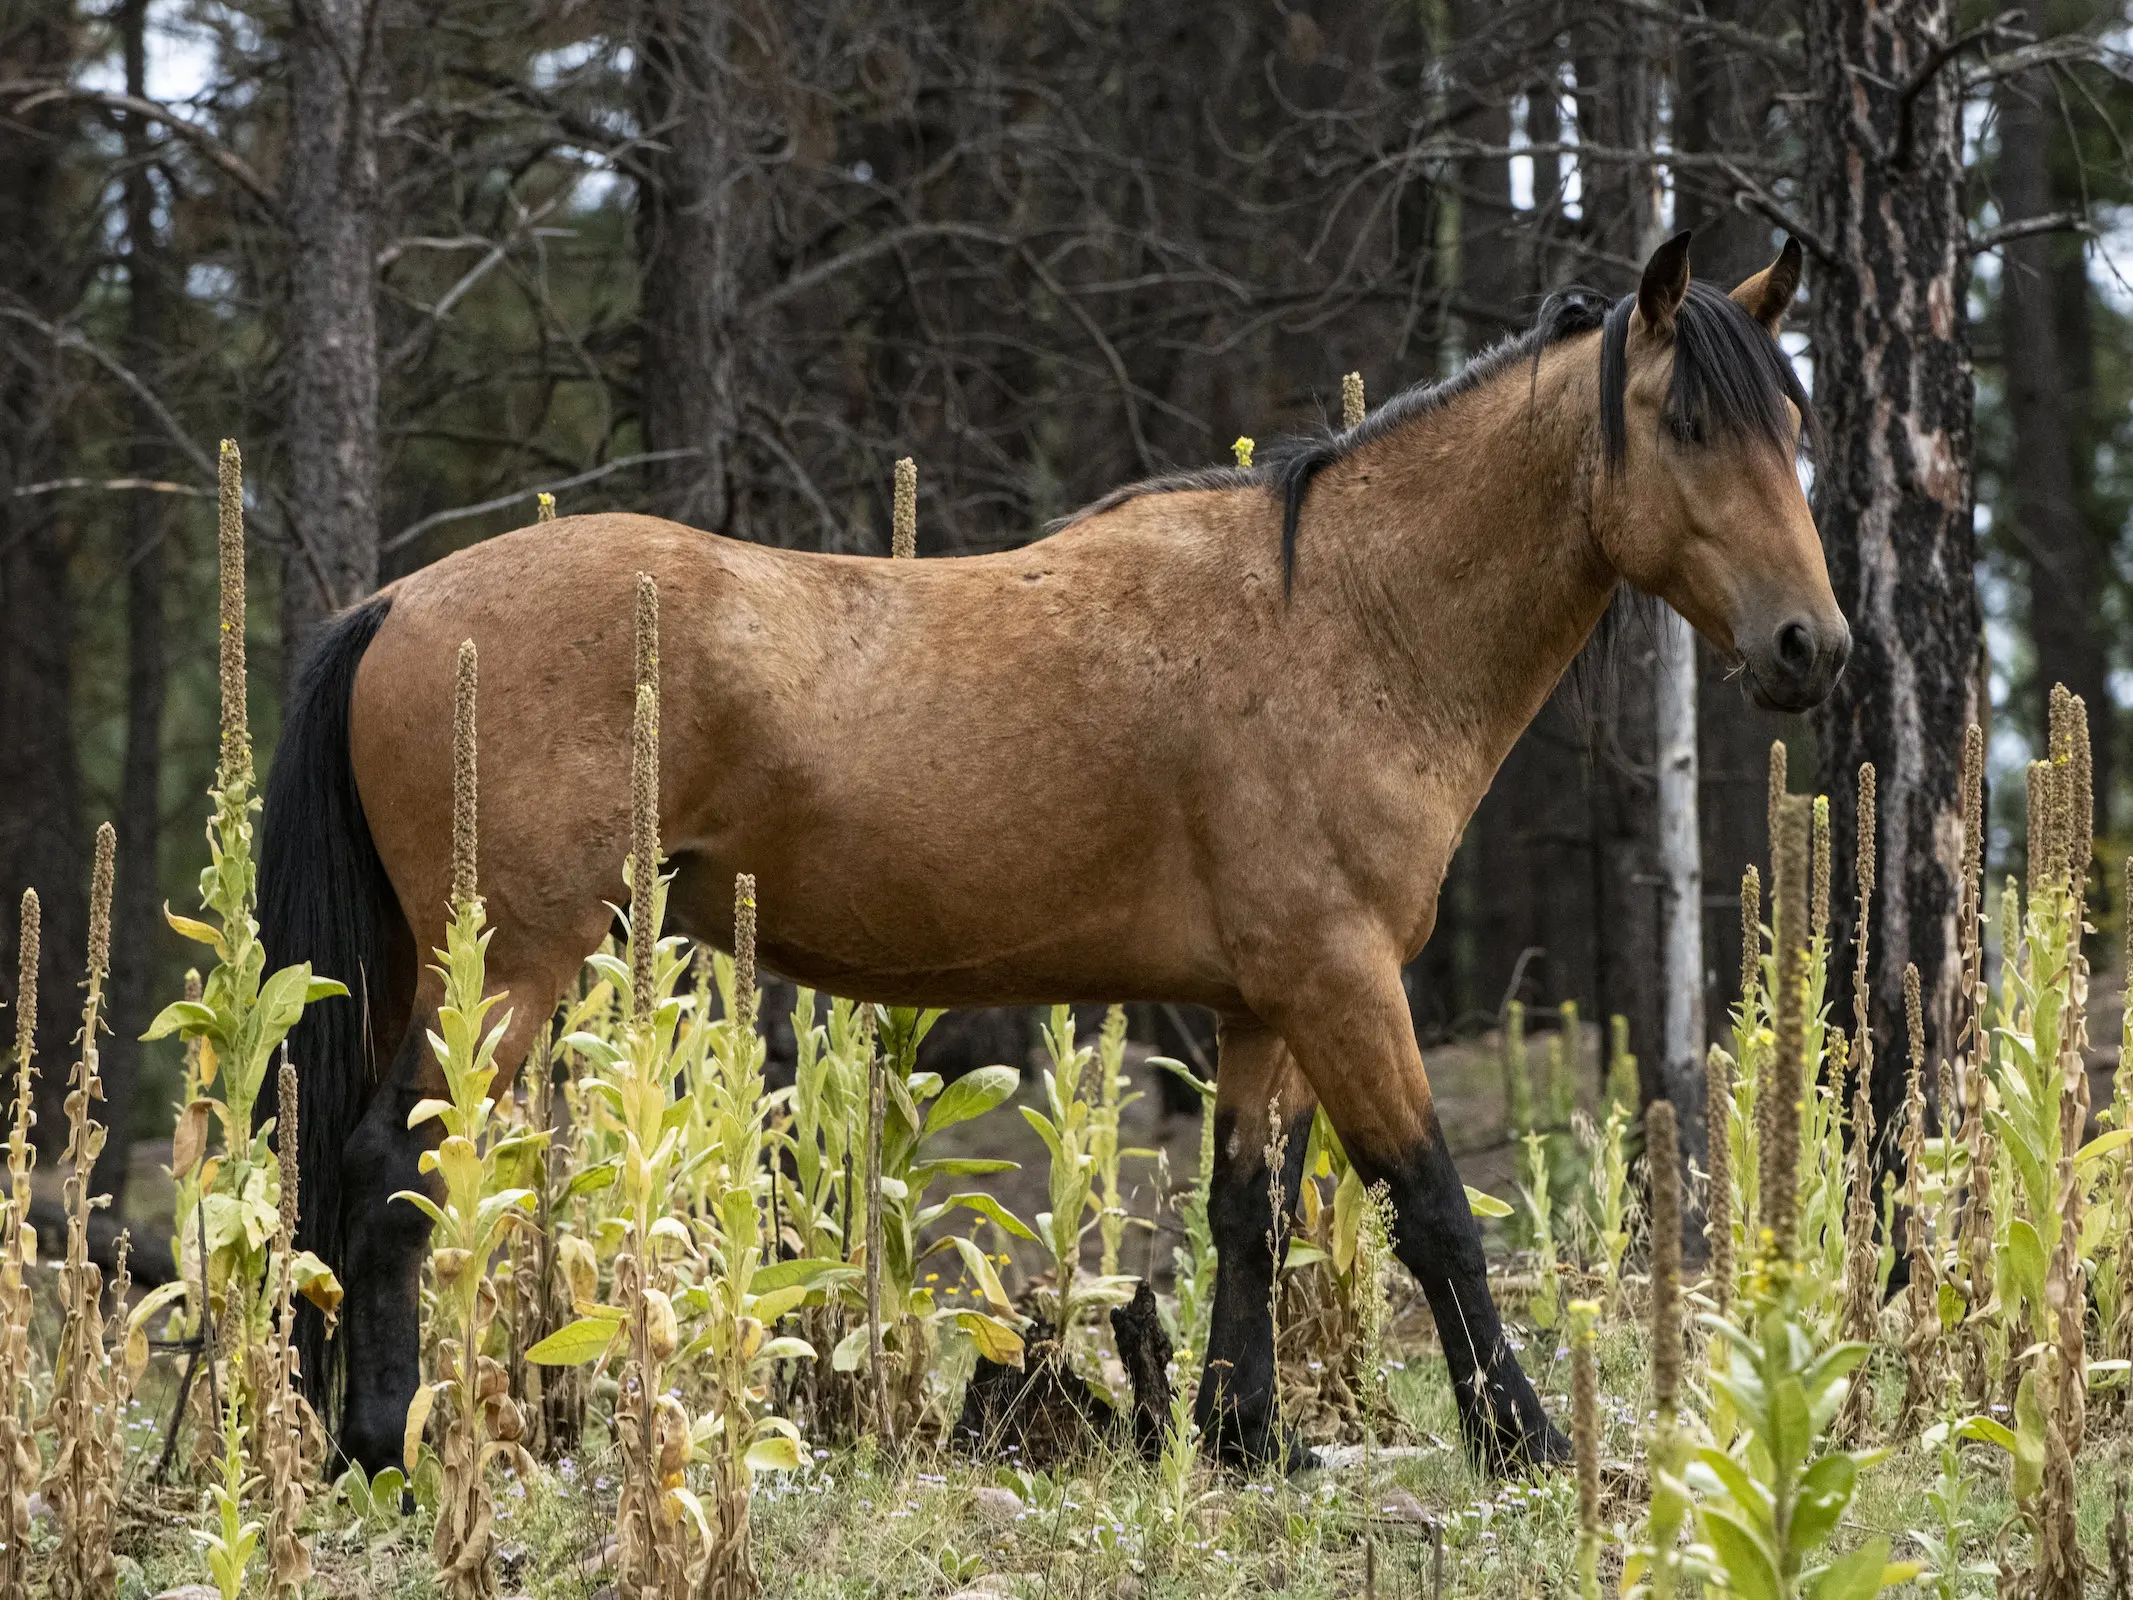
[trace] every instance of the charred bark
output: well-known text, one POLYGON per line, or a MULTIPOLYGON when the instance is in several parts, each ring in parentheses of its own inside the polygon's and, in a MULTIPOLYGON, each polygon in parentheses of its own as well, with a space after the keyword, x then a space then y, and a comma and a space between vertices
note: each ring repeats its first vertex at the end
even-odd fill
POLYGON ((290 497, 290 541, 283 558, 282 635, 284 694, 293 691, 296 671, 321 620, 376 588, 379 566, 379 360, 377 344, 377 267, 381 197, 378 120, 385 84, 383 31, 386 0, 299 0, 292 6, 288 53, 290 122, 285 204, 291 247, 283 332, 289 391, 285 427, 290 497))
MULTIPOLYGON (((114 890, 111 993, 112 1034, 103 1047, 104 1118, 111 1132, 96 1163, 91 1192, 111 1195, 111 1215, 123 1216, 143 1034, 152 1019, 155 956, 163 935, 158 877, 163 714, 166 691, 164 608, 167 568, 168 500, 160 494, 134 492, 128 500, 125 519, 127 640, 126 728, 116 825, 122 845, 114 890)), ((155 221, 156 199, 150 169, 157 153, 143 119, 129 114, 122 129, 126 159, 124 199, 128 296, 127 359, 134 372, 154 385, 169 329, 169 271, 155 221)), ((131 409, 128 474, 143 481, 167 476, 166 447, 146 402, 135 396, 131 409)), ((128 94, 145 99, 145 35, 148 0, 124 0, 120 20, 128 94)))
MULTIPOLYGON (((60 103, 0 118, 0 261, 0 307, 19 310, 36 322, 9 319, 0 338, 0 893, 0 993, 12 1001, 17 971, 17 907, 24 889, 34 887, 43 902, 35 1142, 48 1166, 64 1145, 68 1046, 79 1020, 71 1007, 86 949, 89 862, 72 706, 74 613, 68 570, 72 545, 55 497, 12 492, 55 476, 63 426, 55 370, 60 352, 48 330, 68 319, 79 293, 80 271, 63 206, 69 126, 60 103)), ((0 57, 22 79, 63 78, 72 66, 79 22, 72 5, 46 4, 0 12, 0 57)))
MULTIPOLYGON (((2062 682, 2093 707, 2108 707, 2108 663, 2100 607, 2106 587, 2106 546, 2085 515, 2080 469, 2087 397, 2085 343, 2066 339, 2060 287, 2069 255, 2080 273, 2081 242, 2047 232, 2012 241, 2004 247, 2000 307, 2002 362, 2013 442, 2008 478, 2013 492, 2014 535, 2028 566, 2030 635, 2035 655, 2033 726, 2044 728, 2051 687, 2062 682)), ((2000 138, 1997 189, 2004 217, 2010 223, 2068 209, 2081 198, 2059 196, 2052 175, 2053 79, 2048 72, 2007 78, 1998 95, 2000 138)), ((2096 822, 2102 828, 2110 794, 2113 717, 2091 714, 2096 822)), ((2084 272, 2078 298, 2085 300, 2084 272)))
MULTIPOLYGON (((1824 257, 1817 262, 1811 330, 1827 449, 1816 471, 1815 506, 1836 594, 1854 630, 1850 668, 1813 719, 1820 752, 1816 786, 1831 797, 1837 885, 1853 880, 1855 771, 1862 760, 1877 765, 1881 829, 1870 969, 1877 1123, 1889 1126, 1902 1092, 1902 965, 1915 961, 1923 978, 1929 1053, 1947 1041, 1957 979, 1954 932, 1958 877, 1958 767, 1963 727, 1978 716, 1982 629, 1973 576, 1972 375, 1962 307, 1969 263, 1961 189, 1961 84, 1941 49, 1958 27, 1954 0, 1815 0, 1806 9, 1807 88, 1819 112, 1809 119, 1809 190, 1824 257)), ((1832 1014, 1850 1014, 1854 909, 1845 895, 1834 896, 1832 1014)))
POLYGON ((645 445, 652 452, 687 452, 654 464, 652 510, 696 527, 745 535, 735 524, 734 459, 741 431, 739 369, 741 272, 754 222, 740 101, 736 19, 727 0, 646 0, 641 13, 634 91, 648 142, 638 192, 637 238, 642 279, 640 402, 645 445))

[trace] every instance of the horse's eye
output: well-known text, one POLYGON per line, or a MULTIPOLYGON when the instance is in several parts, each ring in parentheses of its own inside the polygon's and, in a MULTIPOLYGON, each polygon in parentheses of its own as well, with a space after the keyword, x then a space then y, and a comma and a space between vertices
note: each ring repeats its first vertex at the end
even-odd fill
POLYGON ((1669 434, 1679 443, 1692 446, 1702 446, 1705 442, 1705 431, 1701 419, 1693 416, 1685 416, 1670 408, 1664 417, 1669 434))

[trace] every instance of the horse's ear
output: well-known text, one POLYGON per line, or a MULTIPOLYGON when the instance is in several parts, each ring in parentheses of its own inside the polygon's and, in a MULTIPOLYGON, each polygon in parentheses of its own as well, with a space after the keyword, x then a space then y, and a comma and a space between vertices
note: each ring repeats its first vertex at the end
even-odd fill
POLYGON ((1803 256, 1799 241, 1788 235, 1777 259, 1771 266, 1745 280, 1733 290, 1730 297, 1775 336, 1798 288, 1801 276, 1803 256))
POLYGON ((1691 233, 1685 230, 1668 239, 1654 251, 1644 270, 1637 297, 1638 310, 1646 329, 1663 337, 1671 335, 1676 312, 1686 294, 1690 278, 1689 253, 1691 233))

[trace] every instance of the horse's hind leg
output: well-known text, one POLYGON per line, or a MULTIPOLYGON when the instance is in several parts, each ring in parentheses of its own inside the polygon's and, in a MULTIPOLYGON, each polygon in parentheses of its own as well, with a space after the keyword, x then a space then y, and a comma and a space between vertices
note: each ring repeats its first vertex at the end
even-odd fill
POLYGON ((1480 1233, 1433 1109, 1429 1087, 1396 967, 1380 971, 1318 974, 1279 1015, 1280 1025, 1364 1182, 1387 1184, 1396 1213, 1394 1248, 1426 1293, 1446 1358, 1467 1444, 1491 1471, 1568 1458, 1568 1444, 1547 1419, 1503 1332, 1487 1283, 1480 1233))
POLYGON ((428 1191, 429 1181, 417 1163, 436 1132, 434 1125, 410 1130, 407 1116, 424 1093, 436 1092, 438 1073, 425 1037, 426 1007, 416 1017, 344 1151, 342 1185, 345 1214, 344 1302, 340 1330, 347 1381, 340 1440, 341 1451, 371 1474, 402 1461, 405 1415, 420 1380, 420 1277, 431 1224, 415 1206, 389 1198, 402 1190, 428 1191))
POLYGON ((1255 1021, 1224 1021, 1219 1038, 1214 1169, 1209 1198, 1209 1222, 1219 1257, 1206 1365, 1194 1410, 1202 1438, 1222 1458, 1252 1464, 1287 1456, 1287 1443, 1275 1435, 1275 1357, 1271 1303, 1275 1266, 1272 1244, 1274 1207, 1267 1152, 1276 1116, 1286 1143, 1279 1183, 1283 1216, 1294 1207, 1315 1100, 1279 1035, 1255 1021))

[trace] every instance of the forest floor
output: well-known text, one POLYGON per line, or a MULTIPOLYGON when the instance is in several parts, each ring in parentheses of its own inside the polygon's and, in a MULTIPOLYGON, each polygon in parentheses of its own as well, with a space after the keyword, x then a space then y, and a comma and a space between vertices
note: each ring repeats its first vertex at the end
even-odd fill
MULTIPOLYGON (((1404 1275, 1397 1278, 1390 1384, 1398 1440, 1365 1462, 1357 1446, 1335 1446, 1319 1470, 1248 1478, 1202 1466, 1182 1492, 1129 1452, 1101 1455, 1068 1472, 1032 1473, 926 1442, 892 1458, 872 1448, 815 1452, 803 1471, 761 1479, 753 1511, 756 1561, 765 1596, 1081 1600, 1262 1595, 1345 1597, 1373 1593, 1391 1598, 1574 1595, 1576 1485, 1565 1472, 1523 1482, 1490 1481, 1467 1462, 1427 1313, 1404 1275)), ((582 1452, 531 1482, 499 1481, 497 1552, 504 1595, 609 1600, 617 1468, 603 1440, 588 1439, 582 1452)), ((205 1486, 148 1486, 171 1383, 159 1356, 144 1384, 123 1531, 121 1600, 138 1600, 206 1577, 187 1530, 207 1521, 205 1486)), ((317 1592, 352 1600, 411 1600, 434 1593, 426 1517, 356 1513, 344 1503, 315 1507, 317 1592)), ((1602 1568, 1612 1573, 1644 1512, 1643 1436, 1649 1394, 1643 1329, 1628 1320, 1603 1322, 1599 1341, 1604 1521, 1619 1535, 1602 1568)), ((1513 1149, 1502 1137, 1501 1078, 1492 1040, 1430 1052, 1435 1098, 1467 1181, 1510 1199, 1513 1149)), ((1913 1530, 1934 1528, 1938 1455, 1910 1444, 1867 1472, 1835 1542, 1841 1547, 1886 1533, 1900 1555, 1917 1553, 1913 1530)), ((2101 1562, 2112 1491, 2133 1455, 2133 1421, 2098 1395, 2081 1461, 2083 1548, 2101 1562)), ((1042 1149, 1021 1118, 1006 1110, 958 1129, 970 1146, 1025 1162, 995 1188, 1024 1217, 1044 1207, 1042 1149)), ((1164 1151, 1172 1182, 1188 1180, 1197 1158, 1197 1118, 1161 1118, 1151 1082, 1147 1097, 1126 1109, 1121 1144, 1164 1151)), ((1507 1283, 1503 1297, 1524 1364, 1553 1416, 1567 1418, 1568 1353, 1555 1334, 1528 1326, 1507 1283)), ((1970 1559, 1989 1558, 2010 1508, 2001 1456, 1968 1450, 1970 1559)), ((1898 1352, 1880 1346, 1873 1367, 1884 1421, 1891 1420, 1903 1384, 1898 1352)), ((1521 1269, 1492 1237, 1492 1273, 1521 1269)), ((1958 1594, 1991 1594, 1990 1577, 1972 1576, 1958 1594)), ((1125 1270, 1143 1271, 1136 1236, 1128 1236, 1125 1270)), ((1153 1252, 1167 1268, 1168 1236, 1153 1252)))

